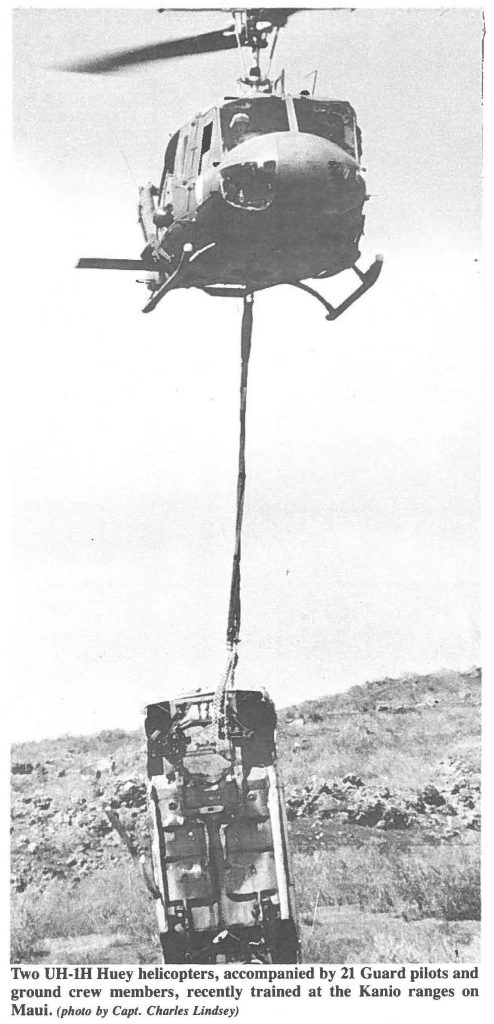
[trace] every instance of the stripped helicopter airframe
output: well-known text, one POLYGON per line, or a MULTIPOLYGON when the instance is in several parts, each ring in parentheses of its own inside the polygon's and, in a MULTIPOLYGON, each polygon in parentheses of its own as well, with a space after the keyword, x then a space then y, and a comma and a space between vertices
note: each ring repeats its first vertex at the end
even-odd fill
POLYGON ((139 220, 146 244, 139 260, 82 258, 77 265, 82 268, 141 271, 151 294, 143 312, 150 312, 169 290, 196 286, 215 296, 242 296, 280 284, 289 284, 311 293, 325 305, 328 319, 334 320, 376 282, 383 264, 379 255, 365 273, 356 266, 364 223, 363 207, 368 198, 361 170, 362 140, 354 109, 348 101, 315 98, 306 90, 296 97, 285 92, 283 72, 274 83, 269 76, 279 31, 296 9, 235 10, 233 28, 143 47, 64 66, 66 70, 88 73, 112 73, 130 65, 238 47, 243 58, 245 48, 252 50, 253 66, 238 81, 240 90, 192 119, 173 134, 166 149, 160 184, 141 187, 139 195, 139 220), (305 280, 329 278, 351 268, 359 279, 356 289, 338 307, 331 304, 305 280), (262 74, 259 57, 273 32, 267 75, 262 74))

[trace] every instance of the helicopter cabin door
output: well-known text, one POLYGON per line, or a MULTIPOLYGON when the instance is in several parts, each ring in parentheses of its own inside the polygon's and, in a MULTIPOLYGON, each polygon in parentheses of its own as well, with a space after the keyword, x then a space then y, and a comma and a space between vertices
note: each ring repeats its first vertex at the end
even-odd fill
POLYGON ((185 217, 190 217, 193 215, 195 206, 194 193, 197 159, 198 120, 194 119, 187 127, 186 132, 185 146, 182 175, 182 179, 186 195, 184 198, 186 205, 185 217))
POLYGON ((217 124, 216 111, 212 110, 207 114, 184 126, 170 139, 165 155, 164 169, 159 192, 160 207, 172 206, 174 220, 180 221, 192 216, 200 199, 201 188, 196 189, 197 178, 211 166, 213 160, 221 157, 219 129, 217 124))
POLYGON ((185 175, 187 180, 188 202, 188 217, 193 216, 197 208, 203 202, 203 175, 211 166, 212 162, 215 158, 219 159, 221 155, 220 150, 219 131, 214 109, 206 114, 199 117, 192 124, 188 147, 187 162, 185 168, 185 175))
POLYGON ((188 207, 188 195, 186 173, 187 156, 190 133, 190 125, 185 125, 173 137, 168 146, 165 156, 164 178, 161 185, 160 205, 164 207, 168 204, 172 205, 173 219, 179 221, 187 217, 188 207))
POLYGON ((194 189, 198 163, 197 152, 197 146, 199 121, 196 119, 190 123, 183 126, 178 133, 178 140, 174 164, 173 185, 173 209, 174 219, 179 221, 187 219, 193 215, 195 207, 194 189))

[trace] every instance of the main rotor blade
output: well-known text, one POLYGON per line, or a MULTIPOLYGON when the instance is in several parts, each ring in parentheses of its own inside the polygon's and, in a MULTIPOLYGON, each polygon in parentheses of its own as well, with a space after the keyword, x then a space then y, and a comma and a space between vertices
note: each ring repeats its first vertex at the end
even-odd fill
POLYGON ((150 62, 173 59, 184 56, 227 50, 235 48, 237 41, 234 31, 226 29, 214 31, 193 36, 176 39, 106 54, 94 58, 57 65, 57 69, 70 72, 100 74, 116 72, 128 67, 150 62))
MULTIPOLYGON (((192 36, 179 38, 105 54, 92 58, 57 64, 56 69, 70 72, 100 74, 117 72, 128 67, 151 62, 174 59, 185 56, 230 50, 238 44, 233 25, 223 30, 217 30, 192 36)), ((245 12, 249 18, 255 17, 256 21, 270 23, 274 29, 284 27, 292 15, 303 9, 297 8, 263 8, 255 9, 249 8, 245 12)), ((249 43, 245 31, 240 33, 242 46, 249 43)))
POLYGON ((79 259, 76 265, 77 269, 123 270, 142 271, 148 271, 153 269, 150 265, 141 259, 107 258, 96 258, 84 257, 79 259))
POLYGON ((265 21, 270 22, 273 27, 281 28, 285 26, 289 18, 293 15, 304 9, 296 8, 270 8, 256 9, 246 8, 246 14, 250 16, 254 15, 257 21, 261 22, 265 21))

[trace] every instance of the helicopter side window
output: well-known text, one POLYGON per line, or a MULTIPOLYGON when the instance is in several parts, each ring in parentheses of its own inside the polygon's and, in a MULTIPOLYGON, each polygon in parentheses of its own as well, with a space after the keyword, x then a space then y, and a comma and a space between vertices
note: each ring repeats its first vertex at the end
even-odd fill
POLYGON ((174 136, 170 140, 167 147, 165 155, 164 167, 165 173, 173 173, 179 137, 179 132, 176 132, 174 136))
POLYGON ((289 124, 285 101, 278 97, 266 97, 262 98, 237 100, 227 104, 220 110, 222 137, 224 148, 229 151, 243 142, 260 135, 289 130, 289 124))
POLYGON ((179 178, 183 177, 187 151, 188 135, 180 135, 176 155, 174 169, 175 178, 179 178))
POLYGON ((176 132, 174 136, 170 140, 167 146, 165 154, 163 171, 160 184, 159 191, 160 196, 161 196, 165 187, 165 183, 167 176, 173 174, 178 142, 180 133, 176 132))
POLYGON ((200 161, 198 174, 200 174, 205 162, 205 158, 211 149, 213 129, 213 120, 204 126, 202 137, 200 161))
POLYGON ((349 109, 336 108, 336 104, 313 101, 306 98, 295 98, 294 103, 299 132, 316 135, 334 143, 354 157, 354 135, 353 116, 349 109))

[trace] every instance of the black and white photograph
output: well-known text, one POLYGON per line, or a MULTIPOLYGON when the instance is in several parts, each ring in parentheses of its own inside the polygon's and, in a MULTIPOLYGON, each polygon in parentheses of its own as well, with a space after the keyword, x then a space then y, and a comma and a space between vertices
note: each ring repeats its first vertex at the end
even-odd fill
MULTIPOLYGON (((482 387, 480 312, 484 15, 480 6, 207 8, 192 7, 17 7, 13 13, 14 194, 3 197, 13 211, 11 308, 11 509, 13 682, 11 705, 11 964, 16 965, 253 965, 248 977, 271 977, 260 965, 317 965, 423 965, 415 983, 433 1000, 445 980, 426 965, 471 965, 480 962, 481 891, 480 394, 482 387)), ((400 984, 389 970, 364 974, 365 984, 384 987, 400 984)))

